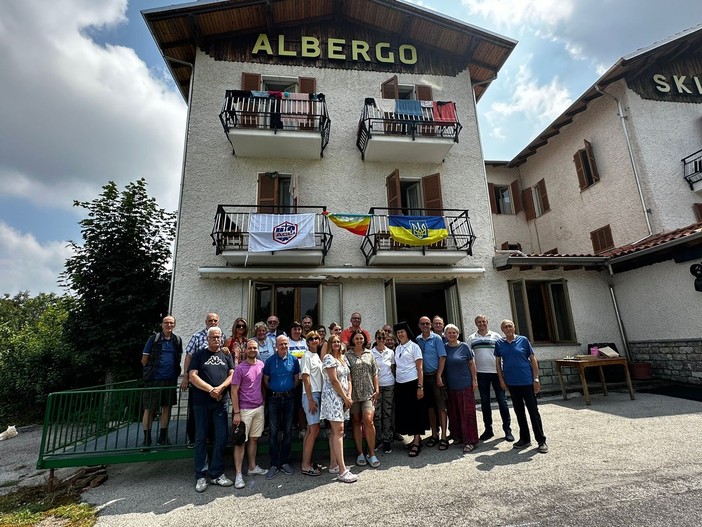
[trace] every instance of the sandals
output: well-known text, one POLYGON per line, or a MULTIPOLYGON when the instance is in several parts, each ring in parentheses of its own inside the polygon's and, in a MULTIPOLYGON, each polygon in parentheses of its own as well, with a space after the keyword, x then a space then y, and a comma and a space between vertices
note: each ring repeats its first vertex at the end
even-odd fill
POLYGON ((439 438, 437 437, 431 436, 427 441, 425 446, 430 448, 436 446, 439 442, 439 438))
POLYGON ((448 449, 449 447, 449 441, 445 439, 441 439, 439 442, 439 445, 438 450, 443 451, 448 449))
POLYGON ((306 470, 302 469, 301 468, 301 473, 305 475, 312 476, 319 476, 321 475, 321 471, 315 467, 313 465, 311 468, 306 470))
POLYGON ((379 460, 376 455, 371 455, 373 456, 367 456, 367 461, 369 465, 373 468, 378 468, 381 464, 379 460))
POLYGON ((421 451, 421 445, 416 444, 411 442, 411 446, 409 450, 409 457, 417 457, 421 451))
POLYGON ((475 449, 475 445, 467 443, 464 447, 463 449, 463 453, 467 453, 471 452, 475 449))
POLYGON ((363 466, 367 465, 367 463, 366 458, 364 454, 359 454, 356 461, 356 465, 359 466, 363 466))

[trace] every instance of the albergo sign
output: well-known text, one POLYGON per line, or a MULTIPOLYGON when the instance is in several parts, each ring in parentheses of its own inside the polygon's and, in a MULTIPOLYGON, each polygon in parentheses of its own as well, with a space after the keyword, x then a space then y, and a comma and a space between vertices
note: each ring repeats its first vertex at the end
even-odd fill
POLYGON ((392 49, 389 42, 378 42, 373 45, 365 41, 353 39, 349 42, 342 38, 327 38, 326 43, 313 36, 302 36, 299 49, 291 49, 290 43, 286 46, 285 35, 279 35, 272 43, 268 36, 262 33, 258 36, 251 53, 255 55, 263 53, 270 56, 313 58, 324 58, 334 60, 360 62, 401 63, 409 66, 417 63, 417 51, 414 46, 407 44, 400 45, 395 53, 392 49))

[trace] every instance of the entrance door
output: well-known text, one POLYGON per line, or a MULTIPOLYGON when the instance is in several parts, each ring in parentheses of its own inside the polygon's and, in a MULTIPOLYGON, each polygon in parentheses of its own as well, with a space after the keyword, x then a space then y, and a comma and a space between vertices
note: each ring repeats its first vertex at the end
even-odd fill
POLYGON ((457 288, 454 282, 414 283, 401 283, 395 282, 394 286, 395 292, 395 307, 397 315, 397 321, 406 321, 415 335, 418 334, 418 321, 421 316, 427 316, 431 318, 437 315, 441 316, 447 323, 453 323, 461 329, 462 323, 457 288))

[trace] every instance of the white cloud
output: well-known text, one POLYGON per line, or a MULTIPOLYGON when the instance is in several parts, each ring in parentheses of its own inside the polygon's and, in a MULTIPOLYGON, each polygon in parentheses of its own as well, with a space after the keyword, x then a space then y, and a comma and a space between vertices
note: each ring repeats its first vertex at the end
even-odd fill
POLYGON ((500 27, 511 28, 522 26, 526 24, 550 27, 570 18, 574 10, 574 2, 569 0, 461 0, 471 14, 481 16, 495 23, 500 27))
POLYGON ((160 205, 169 209, 176 208, 184 129, 185 105, 180 97, 129 48, 121 46, 100 46, 88 36, 89 30, 125 23, 126 0, 60 0, 47 9, 45 0, 25 0, 4 3, 0 34, 0 69, 3 73, 3 96, 0 101, 0 194, 27 198, 36 203, 71 209, 73 199, 86 200, 94 198, 109 179, 121 185, 145 176, 160 205))
POLYGON ((8 293, 13 295, 21 291, 28 290, 34 295, 43 292, 51 292, 60 293, 64 291, 57 285, 57 277, 63 271, 65 259, 74 254, 65 241, 55 241, 44 244, 40 244, 32 234, 22 233, 0 221, 0 295, 8 293))

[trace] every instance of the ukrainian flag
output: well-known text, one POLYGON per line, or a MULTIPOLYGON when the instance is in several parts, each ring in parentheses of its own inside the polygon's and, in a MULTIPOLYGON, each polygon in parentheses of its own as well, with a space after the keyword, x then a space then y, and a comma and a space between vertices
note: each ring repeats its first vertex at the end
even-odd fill
POLYGON ((417 246, 430 245, 438 242, 448 237, 448 232, 445 223, 444 218, 440 216, 388 216, 390 237, 395 241, 403 244, 417 246))

